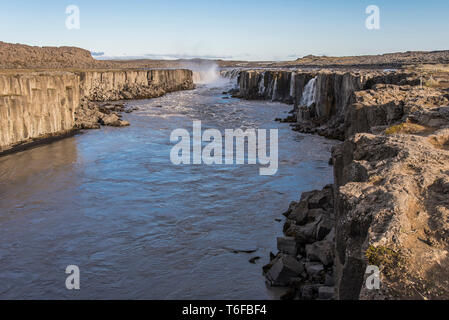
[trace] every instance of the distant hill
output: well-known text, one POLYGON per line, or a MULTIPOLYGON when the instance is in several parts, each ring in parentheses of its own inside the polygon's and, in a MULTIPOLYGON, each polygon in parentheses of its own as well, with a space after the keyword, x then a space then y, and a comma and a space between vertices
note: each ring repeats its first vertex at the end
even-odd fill
POLYGON ((317 67, 322 68, 359 67, 374 68, 378 67, 389 68, 398 68, 405 65, 424 64, 449 64, 449 51, 417 52, 392 53, 388 54, 340 57, 315 56, 309 55, 294 61, 277 62, 273 61, 248 62, 244 61, 208 60, 200 59, 160 60, 143 59, 135 60, 96 60, 88 50, 75 47, 41 47, 7 43, 0 41, 0 69, 100 69, 127 68, 131 69, 138 68, 179 68, 188 66, 193 63, 197 64, 214 62, 223 67, 317 67))
POLYGON ((390 53, 378 55, 349 56, 345 57, 334 57, 309 55, 290 62, 280 62, 275 64, 279 64, 293 66, 314 66, 318 67, 337 66, 366 66, 401 67, 405 65, 426 64, 445 64, 449 63, 449 50, 445 50, 443 51, 433 51, 429 52, 421 51, 409 51, 401 53, 390 53))
POLYGON ((93 67, 97 66, 97 63, 88 50, 86 50, 74 47, 40 47, 0 42, 0 67, 13 69, 18 68, 60 68, 83 67, 93 67))

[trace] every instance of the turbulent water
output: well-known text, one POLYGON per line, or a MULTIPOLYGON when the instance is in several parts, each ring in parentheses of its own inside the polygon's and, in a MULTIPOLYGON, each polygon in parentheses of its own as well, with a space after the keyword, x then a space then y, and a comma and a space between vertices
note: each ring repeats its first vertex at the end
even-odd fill
POLYGON ((273 119, 286 116, 291 107, 278 103, 224 99, 222 83, 219 87, 202 86, 195 90, 173 93, 157 99, 129 102, 141 109, 124 117, 133 124, 126 128, 103 128, 23 152, 0 158, 0 299, 15 298, 46 298, 199 299, 271 299, 276 294, 265 287, 261 266, 268 262, 269 251, 276 251, 276 236, 281 234, 282 223, 275 221, 293 200, 297 200, 301 192, 323 186, 331 181, 331 168, 327 165, 331 143, 319 137, 304 135, 291 131, 288 125, 277 123, 273 119), (192 120, 202 120, 204 128, 230 129, 243 128, 279 128, 279 172, 273 176, 259 176, 259 166, 241 165, 173 165, 170 161, 170 133, 177 128, 192 129, 192 120), (65 270, 68 265, 78 265, 81 273, 81 290, 67 291, 65 270), (256 256, 262 257, 255 265, 247 261, 256 256), (236 252, 239 250, 257 250, 252 253, 236 252))

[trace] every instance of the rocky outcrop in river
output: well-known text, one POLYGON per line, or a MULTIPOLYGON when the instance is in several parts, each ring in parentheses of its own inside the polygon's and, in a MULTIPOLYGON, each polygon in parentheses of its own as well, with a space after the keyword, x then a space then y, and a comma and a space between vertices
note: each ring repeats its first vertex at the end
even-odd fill
POLYGON ((121 112, 126 111, 131 111, 129 108, 125 110, 122 104, 105 104, 100 102, 136 99, 146 99, 159 97, 167 93, 175 91, 193 89, 194 87, 192 71, 184 69, 178 69, 174 70, 143 70, 137 71, 131 70, 123 71, 106 71, 100 72, 96 71, 82 72, 79 74, 80 80, 80 86, 81 98, 80 105, 76 112, 75 127, 83 129, 97 129, 99 125, 126 126, 130 124, 128 122, 121 120, 121 112))
POLYGON ((269 99, 290 103, 295 102, 293 125, 296 130, 340 139, 345 141, 333 149, 331 162, 334 166, 334 186, 304 194, 298 203, 292 203, 285 215, 287 219, 284 228, 285 237, 278 239, 279 254, 271 256, 271 263, 263 268, 270 285, 290 286, 291 291, 283 297, 305 299, 439 299, 449 297, 449 171, 449 89, 425 85, 427 81, 407 72, 371 72, 253 70, 240 72, 237 96, 250 99, 269 99), (368 266, 379 267, 379 289, 366 285, 369 278, 368 266))
POLYGON ((119 106, 111 107, 99 102, 133 99, 155 98, 169 92, 194 88, 191 71, 183 69, 155 70, 135 71, 131 70, 70 72, 59 71, 47 72, 28 72, 6 71, 0 74, 0 152, 8 152, 45 139, 64 136, 78 129, 98 128, 100 124, 104 125, 123 126, 130 124, 121 120, 120 111, 127 111, 119 106))

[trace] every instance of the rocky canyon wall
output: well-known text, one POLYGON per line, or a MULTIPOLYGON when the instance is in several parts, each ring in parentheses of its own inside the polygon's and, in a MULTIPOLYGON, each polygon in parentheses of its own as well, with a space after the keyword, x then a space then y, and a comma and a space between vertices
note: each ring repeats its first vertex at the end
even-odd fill
POLYGON ((75 111, 79 104, 80 98, 79 86, 80 82, 78 76, 72 73, 64 72, 53 72, 49 73, 0 74, 0 152, 19 143, 30 142, 34 139, 40 139, 67 133, 73 129, 75 118, 75 111))
POLYGON ((59 71, 49 72, 20 72, 6 71, 0 74, 0 153, 10 150, 51 137, 63 136, 82 126, 76 126, 77 118, 87 118, 96 112, 86 114, 85 108, 87 101, 103 101, 152 98, 157 97, 169 92, 194 88, 191 71, 182 69, 170 69, 166 70, 151 70, 137 71, 133 70, 66 72, 59 71))
POLYGON ((271 256, 270 263, 264 267, 265 276, 272 285, 290 286, 290 290, 283 298, 318 299, 447 299, 449 295, 449 272, 447 268, 449 255, 449 89, 422 85, 420 77, 404 72, 371 72, 252 70, 243 70, 238 77, 239 88, 234 95, 249 99, 267 99, 295 104, 292 127, 299 131, 319 134, 345 141, 333 148, 331 162, 334 166, 334 184, 323 189, 304 193, 298 202, 293 202, 285 214, 284 237, 278 239, 279 253, 271 256), (379 288, 366 286, 369 274, 367 266, 379 267, 379 288))
MULTIPOLYGON (((238 90, 235 96, 247 99, 265 99, 295 104, 294 115, 295 120, 298 124, 297 129, 307 133, 317 133, 328 137, 342 140, 347 136, 345 131, 344 122, 348 108, 355 102, 355 92, 371 89, 377 84, 398 84, 403 85, 408 84, 417 85, 420 81, 412 74, 405 72, 378 71, 368 72, 339 71, 323 70, 310 71, 298 70, 241 70, 237 78, 238 90)), ((352 134, 358 132, 364 132, 368 128, 361 126, 355 126, 348 131, 352 134)))
POLYGON ((131 70, 125 71, 121 70, 115 71, 92 71, 79 73, 80 79, 81 96, 91 101, 110 101, 130 99, 144 99, 157 97, 170 92, 190 89, 194 88, 192 71, 184 69, 166 70, 131 70))
POLYGON ((336 293, 339 299, 447 299, 449 295, 449 271, 444 267, 449 261, 449 143, 449 96, 446 90, 417 86, 379 85, 371 89, 357 92, 345 118, 346 140, 332 151, 332 162, 334 166, 334 188, 336 293), (366 268, 370 265, 379 266, 381 273, 381 286, 376 290, 371 290, 364 284, 367 279, 366 268))

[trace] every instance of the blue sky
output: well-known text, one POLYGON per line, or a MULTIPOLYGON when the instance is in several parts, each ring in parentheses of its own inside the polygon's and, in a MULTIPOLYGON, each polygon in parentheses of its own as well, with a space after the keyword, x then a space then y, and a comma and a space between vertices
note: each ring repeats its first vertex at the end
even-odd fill
POLYGON ((243 0, 239 1, 193 0, 140 0, 115 1, 53 0, 28 1, 18 0, 10 1, 0 0, 0 41, 38 45, 60 46, 65 45, 82 47, 95 52, 104 52, 106 56, 120 56, 219 57, 227 59, 266 60, 292 59, 309 54, 338 56, 381 53, 414 50, 436 50, 449 49, 449 0, 408 1, 402 0, 349 0, 345 1, 327 0, 243 0), (65 28, 66 7, 73 4, 80 8, 80 30, 69 30, 65 28), (380 9, 380 30, 366 30, 365 25, 367 5, 377 5, 380 9))

